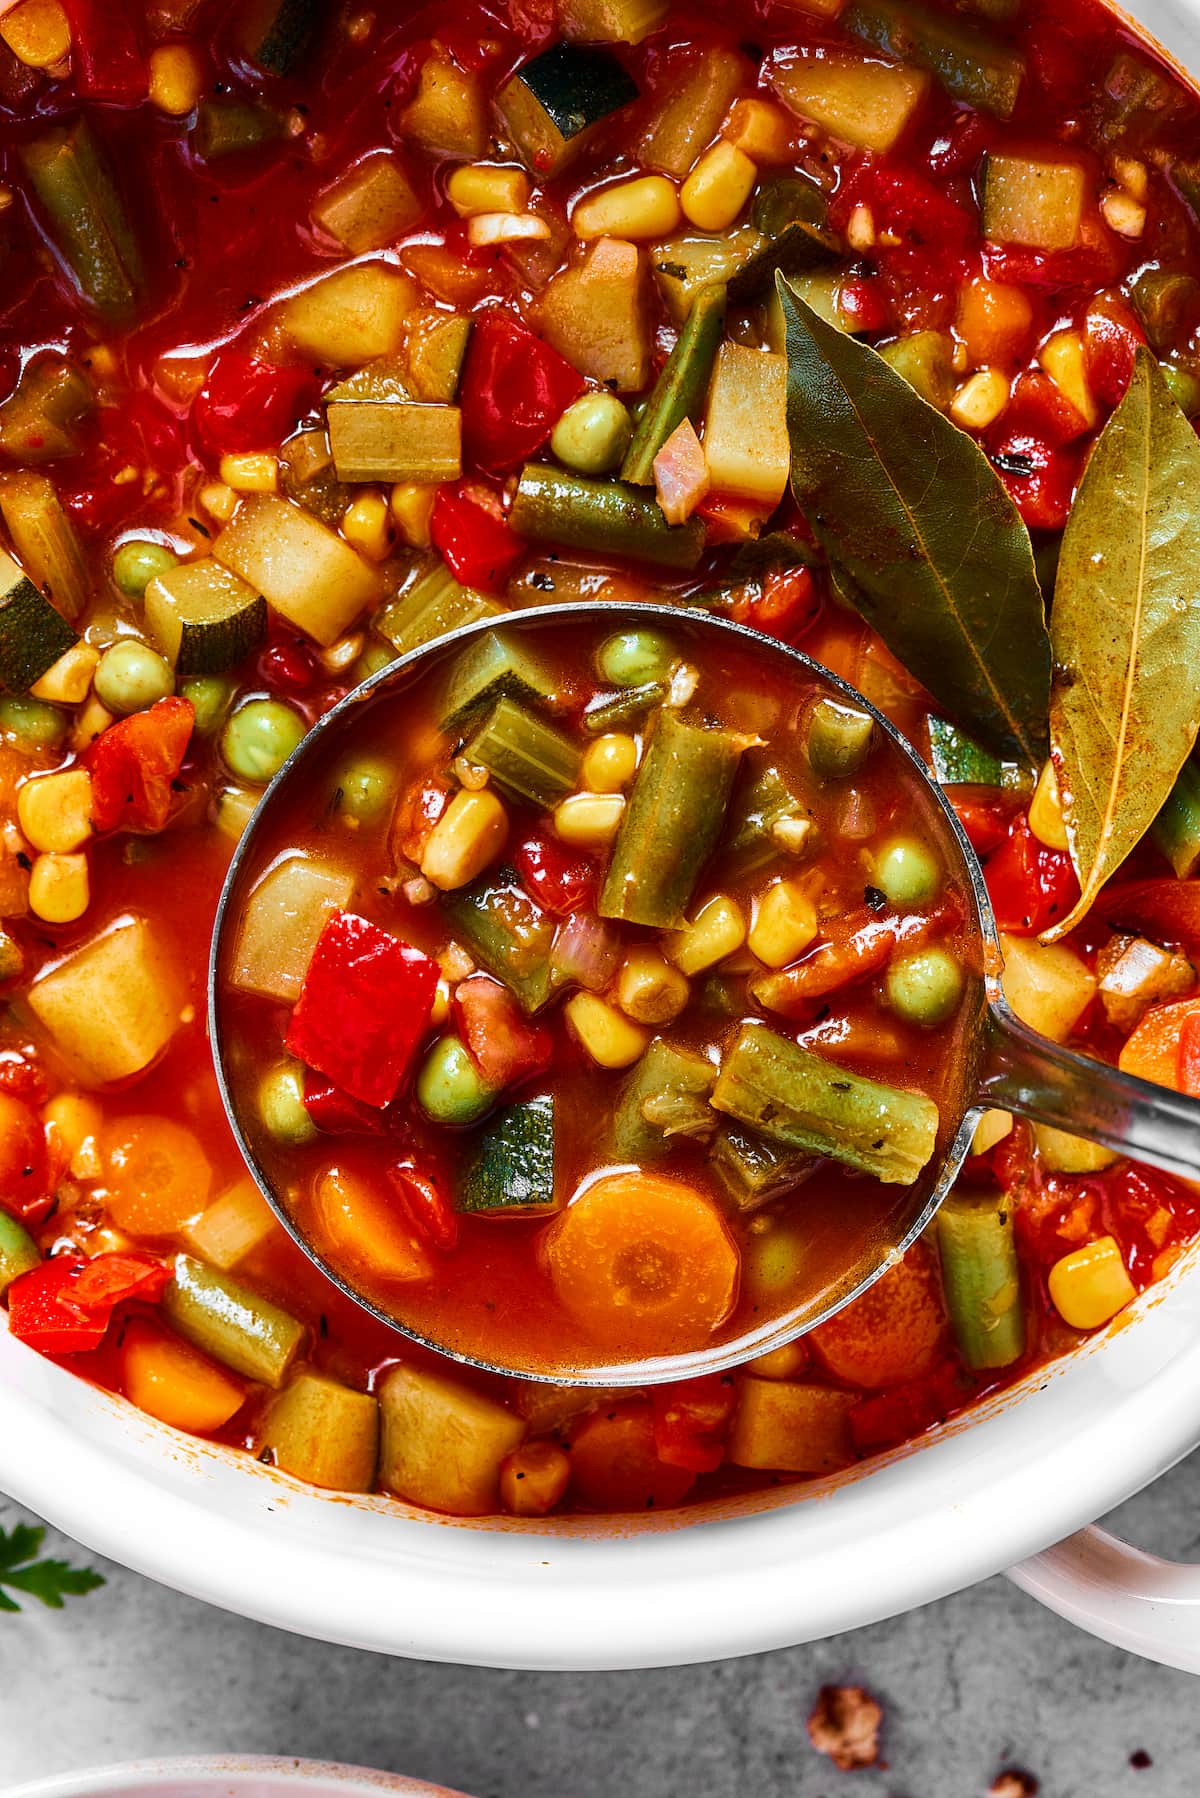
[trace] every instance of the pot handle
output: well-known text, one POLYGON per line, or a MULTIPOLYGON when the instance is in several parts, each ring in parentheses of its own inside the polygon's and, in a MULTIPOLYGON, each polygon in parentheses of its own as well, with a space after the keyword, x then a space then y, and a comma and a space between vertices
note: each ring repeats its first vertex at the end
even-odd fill
POLYGON ((1168 1561, 1144 1552, 1096 1526, 1090 1526, 1008 1571, 1008 1577, 1037 1601, 1099 1639, 1163 1665, 1200 1675, 1200 1566, 1168 1561))

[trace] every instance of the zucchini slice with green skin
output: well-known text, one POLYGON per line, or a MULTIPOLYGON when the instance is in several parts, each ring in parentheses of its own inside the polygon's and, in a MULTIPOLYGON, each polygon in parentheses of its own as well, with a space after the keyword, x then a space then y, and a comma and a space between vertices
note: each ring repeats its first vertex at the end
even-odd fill
POLYGON ((455 479, 461 474, 461 413, 457 406, 391 399, 381 401, 350 399, 329 403, 326 414, 334 465, 340 482, 413 482, 429 484, 455 479))
POLYGON ((373 621, 374 627, 401 655, 480 618, 504 615, 506 608, 491 597, 461 585, 439 559, 435 559, 413 584, 387 603, 373 621))
POLYGON ((121 325, 133 321, 146 282, 142 253, 105 154, 86 119, 82 117, 55 127, 21 146, 20 157, 42 211, 50 241, 71 272, 81 292, 108 324, 121 325))
POLYGON ((969 1367, 978 1370, 1006 1367, 1021 1357, 1025 1346, 1025 1321, 1021 1298, 1020 1272, 1014 1239, 1011 1201, 1002 1193, 968 1193, 955 1191, 948 1196, 937 1214, 936 1227, 944 1292, 958 1347, 969 1367))
POLYGON ((1028 786, 1028 775, 1018 764, 1002 761, 953 724, 934 715, 928 719, 930 739, 930 760, 936 780, 943 786, 963 784, 1008 789, 1019 789, 1028 786))
POLYGON ((639 97, 639 87, 615 56, 607 51, 561 41, 527 62, 498 94, 495 106, 525 165, 542 177, 557 173, 584 147, 589 131, 639 97))
POLYGON ((938 1106, 925 1095, 890 1087, 857 1075, 825 1059, 762 1024, 744 1024, 724 1060, 713 1091, 711 1104, 734 1120, 788 1148, 830 1158, 888 1184, 912 1184, 935 1152, 939 1120, 938 1106))
POLYGON ((972 105, 1007 120, 1014 111, 1026 69, 1025 58, 1009 46, 987 37, 975 23, 932 12, 909 0, 855 0, 840 21, 849 34, 901 61, 929 69, 947 91, 972 105))
POLYGON ((197 155, 206 162, 245 152, 278 139, 283 135, 284 123, 280 114, 273 109, 253 101, 237 99, 227 100, 205 99, 200 102, 192 135, 192 145, 197 155))
POLYGON ((23 1274, 41 1265, 42 1257, 35 1241, 26 1229, 6 1211, 0 1210, 0 1298, 3 1298, 12 1282, 23 1274))
POLYGON ((379 1452, 380 1418, 378 1401, 373 1395, 357 1391, 307 1369, 293 1378, 268 1408, 261 1429, 261 1447, 270 1450, 275 1467, 324 1490, 367 1492, 373 1489, 379 1452))
POLYGON ((11 557, 0 551, 0 689, 15 694, 25 693, 77 640, 77 633, 11 557))
POLYGON ((714 360, 723 332, 726 304, 725 286, 715 285, 701 290, 647 401, 619 473, 622 480, 638 485, 654 485, 653 459, 685 417, 695 420, 703 405, 714 360))
POLYGON ((176 1330, 194 1345, 243 1376, 279 1389, 306 1342, 307 1332, 303 1324, 245 1284, 182 1253, 176 1257, 174 1276, 160 1300, 163 1313, 176 1330))
POLYGON ((536 705, 548 705, 555 690, 549 674, 533 654, 515 637, 496 629, 483 635, 455 661, 451 670, 445 696, 441 730, 453 734, 469 719, 501 698, 509 698, 536 705))
POLYGON ((801 1183, 817 1165, 816 1158, 801 1150, 790 1149, 757 1132, 732 1125, 722 1125, 709 1150, 708 1165, 726 1194, 739 1211, 748 1213, 801 1183))
POLYGON ((581 758, 579 748, 561 732, 511 698, 502 697, 467 744, 464 752, 468 760, 488 770, 496 784, 510 797, 547 809, 552 808, 575 787, 581 758))
POLYGON ((208 556, 166 571, 148 584, 143 600, 145 620, 160 649, 180 677, 219 674, 235 666, 262 644, 269 626, 266 601, 249 583, 208 556))
POLYGON ((73 525, 50 478, 28 471, 14 472, 0 478, 0 513, 25 570, 68 621, 74 621, 89 601, 91 588, 87 565, 73 525))
POLYGON ((1182 767, 1171 793, 1151 828, 1151 835, 1156 845, 1170 863, 1177 879, 1191 879, 1200 865, 1200 769, 1194 760, 1188 760, 1182 767))
POLYGON ((512 868, 502 866, 460 890, 440 897, 439 906, 455 934, 461 937, 485 969, 512 991, 526 1014, 533 1014, 547 1004, 556 989, 550 956, 555 932, 554 920, 525 892, 512 868))
POLYGON ((612 1147, 616 1159, 642 1165, 665 1157, 676 1138, 701 1142, 713 1133, 717 1121, 707 1101, 717 1074, 714 1065, 703 1057, 657 1038, 630 1072, 613 1116, 612 1147))
POLYGON ((283 77, 293 74, 311 49, 317 29, 327 9, 322 0, 251 0, 240 8, 241 15, 234 30, 237 47, 246 59, 267 74, 283 77))
POLYGON ((528 463, 523 467, 509 522, 518 535, 605 554, 615 554, 688 571, 698 564, 706 543, 704 523, 696 517, 679 526, 669 526, 655 500, 636 487, 620 481, 588 479, 544 464, 528 463))
POLYGON ((495 1217, 525 1217, 547 1215, 559 1209, 555 1194, 555 1102, 552 1095, 541 1095, 508 1108, 485 1132, 476 1160, 468 1171, 456 1197, 456 1209, 467 1214, 495 1217))

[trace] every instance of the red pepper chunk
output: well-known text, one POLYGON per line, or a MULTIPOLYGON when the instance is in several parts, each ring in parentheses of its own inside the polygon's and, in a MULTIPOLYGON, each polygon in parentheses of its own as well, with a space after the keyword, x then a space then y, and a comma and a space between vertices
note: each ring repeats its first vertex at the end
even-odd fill
POLYGON ((585 381, 565 357, 503 311, 491 310, 478 317, 472 331, 460 387, 465 455, 479 468, 497 475, 533 455, 544 444, 560 415, 584 391, 585 381))
POLYGON ((542 908, 557 916, 568 916, 592 901, 597 885, 596 871, 592 863, 584 857, 573 855, 561 844, 548 837, 534 836, 523 841, 514 852, 513 863, 521 883, 542 908))
POLYGON ((436 962, 355 913, 334 912, 319 937, 288 1027, 286 1047, 309 1067, 325 1075, 353 1099, 381 1109, 391 1101, 410 1069, 429 1024, 439 972, 436 962))
POLYGON ((262 450, 274 446, 287 436, 298 418, 307 411, 316 393, 316 382, 309 368, 276 365, 236 351, 225 350, 215 359, 205 383, 192 403, 192 419, 200 445, 212 455, 262 450))
POLYGON ((463 485, 456 488, 439 487, 431 516, 431 540, 456 577, 463 585, 495 591, 501 588, 510 570, 523 553, 524 543, 511 529, 504 517, 482 505, 463 485))
POLYGON ((304 1107, 316 1128, 327 1134, 358 1134, 383 1135, 387 1129, 386 1121, 379 1112, 347 1094, 326 1077, 306 1069, 303 1098, 304 1107))
POLYGON ((129 5, 120 0, 64 0, 71 29, 71 64, 76 92, 80 98, 134 105, 147 99, 148 74, 129 5))
POLYGON ((93 824, 99 833, 123 829, 154 831, 162 829, 168 820, 174 797, 174 784, 179 775, 194 727, 195 711, 191 701, 178 697, 169 697, 108 727, 96 740, 88 757, 92 783, 93 824))
POLYGON ((435 1249, 448 1254, 455 1246, 458 1238, 458 1219, 444 1184, 426 1170, 405 1161, 388 1169, 388 1177, 413 1225, 435 1249))
POLYGON ((460 982, 453 993, 452 1012, 455 1024, 485 1083, 496 1090, 513 1084, 545 1069, 550 1064, 554 1042, 548 1030, 525 1021, 506 987, 481 974, 460 982))
POLYGON ((1069 912, 1080 890, 1069 855, 1046 847, 1035 838, 1023 813, 1014 819, 1007 840, 989 856, 985 866, 985 879, 998 926, 1002 931, 1023 935, 1037 935, 1069 912))
POLYGON ((157 1302, 170 1278, 170 1269, 152 1257, 135 1251, 100 1255, 90 1262, 69 1255, 55 1258, 16 1278, 8 1289, 9 1326, 11 1335, 46 1354, 73 1354, 96 1349, 103 1340, 116 1305, 134 1299, 157 1302))

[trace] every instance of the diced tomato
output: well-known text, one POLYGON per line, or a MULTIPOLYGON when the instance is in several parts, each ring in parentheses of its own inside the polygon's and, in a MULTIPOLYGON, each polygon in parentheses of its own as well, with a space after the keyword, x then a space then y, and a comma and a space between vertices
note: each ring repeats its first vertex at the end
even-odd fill
POLYGON ((455 1025, 487 1085, 497 1090, 541 1072, 549 1065, 553 1052, 553 1039, 548 1029, 527 1023, 507 988, 486 976, 477 975, 459 983, 454 990, 451 1007, 455 1025))
POLYGON ((318 939, 287 1032, 286 1045, 306 1066, 322 1073, 353 1098, 380 1109, 390 1102, 409 1071, 428 1028, 439 975, 437 963, 356 913, 341 911, 332 914, 318 939))
POLYGON ((455 1248, 458 1237, 458 1218, 444 1183, 433 1175, 428 1168, 402 1161, 388 1169, 388 1176, 413 1224, 434 1248, 446 1254, 455 1248))
POLYGON ((959 254, 977 235, 976 219, 947 194, 943 186, 932 182, 915 168, 900 162, 867 156, 841 185, 831 207, 831 220, 843 229, 854 207, 861 203, 870 207, 877 232, 888 232, 899 238, 905 247, 930 248, 947 257, 959 254))
POLYGON ((170 1269, 150 1256, 133 1251, 102 1255, 89 1262, 72 1256, 59 1256, 18 1277, 8 1289, 9 1328, 13 1336, 46 1354, 71 1354, 96 1349, 103 1340, 116 1305, 131 1299, 158 1300, 170 1277, 170 1269))
POLYGON ((119 405, 101 405, 90 422, 87 454, 71 465, 74 484, 64 483, 61 497, 77 523, 89 532, 112 531, 144 502, 145 481, 162 482, 177 474, 184 456, 184 435, 178 420, 152 392, 144 389, 125 396, 119 405))
POLYGON ((1194 1097, 1200 1097, 1200 1015, 1193 1012, 1184 1018, 1180 1032, 1178 1058, 1178 1091, 1194 1097))
POLYGON ((1126 1266, 1139 1290, 1148 1285, 1154 1276, 1156 1258, 1167 1244, 1194 1235, 1200 1221, 1200 1196, 1188 1185, 1133 1163, 1124 1163, 1105 1175, 1100 1183, 1102 1222, 1120 1241, 1126 1266))
POLYGON ((811 569, 798 565, 793 567, 771 570, 760 584, 753 584, 737 593, 729 612, 735 620, 788 643, 795 643, 813 625, 822 610, 822 599, 811 569))
POLYGON ((810 1003, 881 970, 900 943, 912 943, 938 930, 949 927, 961 910, 958 900, 949 900, 925 915, 876 916, 864 907, 823 923, 823 939, 799 961, 774 976, 772 1007, 788 1015, 803 1015, 810 1003))
POLYGON ((461 483, 458 487, 439 486, 432 513, 430 526, 432 542, 458 580, 465 585, 495 591, 501 588, 508 574, 525 549, 523 540, 515 534, 498 508, 494 510, 480 503, 476 490, 461 483))
POLYGON ((1107 889, 1096 908, 1113 928, 1129 927, 1143 932, 1161 944, 1180 944, 1190 953, 1200 953, 1200 880, 1178 880, 1170 878, 1153 878, 1145 880, 1121 882, 1107 889))
POLYGON ((740 499, 730 495, 710 492, 701 500, 696 509, 696 515, 704 519, 707 527, 706 538, 709 545, 750 542, 757 538, 774 510, 773 506, 740 499))
POLYGON ((948 789, 947 796, 971 845, 979 855, 985 856, 1004 842, 1009 832, 1014 811, 1019 802, 1016 797, 994 796, 989 788, 982 790, 963 786, 948 789))
POLYGON ((665 1386, 656 1386, 652 1392, 655 1447, 658 1459, 666 1464, 699 1473, 713 1471, 721 1465, 725 1454, 725 1440, 736 1404, 736 1390, 729 1375, 712 1375, 665 1386))
POLYGON ((360 1134, 383 1135, 387 1129, 383 1114, 377 1109, 363 1103, 341 1090, 330 1080, 306 1068, 304 1084, 303 1103, 313 1124, 321 1131, 330 1134, 360 1134))
POLYGON ((1028 372, 1019 377, 1007 408, 986 439, 987 452, 1029 528, 1055 530, 1063 528, 1083 462, 1079 450, 1070 445, 1088 430, 1087 423, 1049 378, 1040 372, 1028 372))
POLYGON ((145 100, 148 86, 147 68, 135 28, 133 11, 125 0, 63 0, 71 28, 71 66, 76 92, 80 98, 132 105, 145 100))
POLYGON ((475 318, 460 383, 459 398, 463 421, 463 446, 466 457, 485 472, 499 474, 533 455, 546 441, 560 414, 584 391, 584 378, 560 353, 508 314, 492 309, 475 318))
POLYGON ((1033 289, 1094 291, 1112 284, 1121 277, 1123 255, 1117 239, 1097 220, 1085 219, 1079 243, 1070 249, 1041 250, 1019 245, 986 242, 983 249, 984 271, 992 278, 1033 289))
POLYGON ((1084 340, 1084 364, 1087 381, 1096 399, 1106 406, 1115 407, 1124 395, 1132 379, 1137 348, 1145 343, 1144 333, 1132 309, 1118 296, 1102 294, 1089 305, 1085 317, 1084 340))
POLYGON ((200 446, 212 455, 271 449, 289 435, 297 420, 310 408, 318 388, 311 368, 276 365, 228 348, 216 356, 204 385, 192 401, 191 416, 200 446))
POLYGON ((966 109, 956 113, 945 128, 934 141, 927 155, 927 166, 935 181, 944 181, 954 176, 972 172, 983 154, 995 139, 998 126, 981 112, 966 109))
POLYGON ((1006 841, 989 856, 985 864, 985 878, 999 929, 1018 935, 1037 935, 1069 912, 1079 895, 1078 882, 1069 855, 1041 844, 1032 832, 1024 812, 1014 818, 1006 841))
POLYGON ((854 1444, 860 1455, 880 1452, 899 1445, 944 1420, 965 1401, 968 1391, 963 1375, 951 1364, 943 1364, 922 1380, 909 1382, 860 1401, 849 1413, 849 1425, 854 1444))
POLYGON ((1049 376, 1040 371, 1026 371, 1016 381, 1000 427, 1007 434, 1017 434, 1052 448, 1058 448, 1083 435, 1089 428, 1087 421, 1049 376))
POLYGON ((855 332, 875 334, 885 329, 890 319, 890 309, 886 291, 880 282, 871 278, 857 277, 846 282, 839 291, 837 304, 855 332))
POLYGON ((94 741, 88 759, 92 782, 93 823, 101 834, 119 829, 160 831, 168 821, 178 779, 193 731, 195 711, 191 701, 174 695, 111 725, 94 741))
POLYGON ((49 1199, 50 1162, 45 1131, 41 1119, 31 1105, 14 1093, 0 1089, 0 1207, 22 1221, 45 1215, 49 1199))
POLYGON ((521 883, 542 908, 557 916, 567 916, 591 902, 596 891, 597 875, 594 866, 587 858, 570 852, 564 845, 548 837, 534 836, 521 841, 513 855, 513 864, 521 883))

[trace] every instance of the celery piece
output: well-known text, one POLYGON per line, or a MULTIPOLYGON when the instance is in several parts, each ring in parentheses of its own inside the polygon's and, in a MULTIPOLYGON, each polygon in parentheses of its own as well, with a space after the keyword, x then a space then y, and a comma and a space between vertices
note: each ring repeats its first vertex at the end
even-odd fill
POLYGON ((724 1060, 711 1098, 715 1108, 787 1147, 826 1156, 889 1184, 912 1184, 935 1151, 939 1117, 937 1105, 925 1095, 890 1087, 850 1072, 760 1024, 744 1024, 724 1060))
POLYGON ((577 782, 581 751, 568 737, 511 698, 502 697, 468 742, 464 752, 469 761, 488 770, 496 784, 509 796, 549 810, 571 791, 577 782))
POLYGON ((612 1151, 617 1160, 643 1165, 667 1155, 676 1137, 694 1141, 708 1138, 717 1124, 707 1100, 716 1077, 716 1068, 706 1058, 657 1038, 634 1066, 624 1086, 613 1116, 612 1151))
POLYGON ((544 1216, 558 1209, 555 1191, 555 1101, 553 1095, 543 1094, 508 1108, 485 1130, 476 1158, 460 1182, 455 1201, 458 1211, 490 1218, 544 1216))
POLYGON ((694 569, 704 551, 705 531, 702 521, 696 517, 679 526, 669 526, 655 500, 634 486, 615 480, 593 480, 544 464, 527 463, 522 471, 511 513, 512 528, 521 536, 606 554, 615 554, 682 569, 694 569))
POLYGON ((134 317, 144 287, 145 273, 141 250, 129 220, 105 154, 86 119, 82 117, 57 126, 21 145, 20 156, 45 219, 50 241, 71 272, 83 295, 110 325, 128 324, 134 317))
POLYGON ((198 107, 192 142, 197 155, 204 161, 212 161, 251 150, 281 137, 284 129, 283 120, 276 111, 257 102, 239 99, 222 100, 203 99, 198 107))
POLYGON ((92 596, 87 565, 73 525, 50 478, 30 472, 13 472, 0 478, 0 510, 17 554, 29 576, 68 621, 74 621, 92 596))
POLYGON ((686 724, 674 711, 661 711, 629 796, 597 907, 601 916, 668 929, 679 925, 703 868, 717 842, 745 741, 734 733, 686 724))
POLYGON ((485 617, 503 615, 506 608, 488 596, 459 584, 439 558, 432 557, 427 564, 420 565, 417 578, 386 604, 373 620, 375 629, 402 654, 444 635, 457 628, 485 617))
POLYGON ((666 682, 653 681, 610 694, 603 694, 589 702, 582 719, 584 729, 590 734, 599 735, 639 717, 664 702, 670 689, 666 682))
POLYGON ((480 636, 453 662, 446 688, 441 727, 446 734, 456 732, 466 721, 501 698, 511 698, 528 704, 547 705, 553 694, 553 684, 548 672, 517 636, 496 628, 480 636))
POLYGON ((1020 1271, 1014 1240, 1011 1202, 1003 1193, 955 1191, 945 1199, 937 1217, 937 1239, 940 1253, 944 1294, 959 1348, 967 1365, 976 1370, 1002 1368, 1019 1359, 1025 1348, 1025 1321, 1021 1302, 1020 1271))
POLYGON ((4 1210, 0 1210, 0 1299, 4 1296, 12 1282, 21 1275, 40 1265, 42 1257, 35 1241, 21 1223, 4 1210))
POLYGON ((353 399, 329 403, 326 414, 335 469, 341 482, 402 482, 435 483, 456 479, 461 473, 461 413, 455 406, 398 400, 373 401, 353 399))
POLYGON ((349 487, 338 481, 326 431, 322 428, 312 428, 300 432, 285 442, 281 449, 280 485, 284 495, 330 527, 338 525, 354 497, 349 487))
POLYGON ((278 1389, 304 1346, 307 1334, 303 1324, 245 1284, 182 1253, 176 1257, 174 1277, 162 1296, 161 1307, 168 1321, 190 1342, 239 1374, 278 1389))
POLYGON ((525 1013, 532 1014, 544 1006, 553 995, 554 985, 551 957, 555 928, 553 919, 528 895, 511 868, 503 866, 484 875, 468 886, 439 897, 439 907, 455 935, 462 938, 482 965, 513 992, 525 1013))
POLYGON ((260 1431, 261 1447, 270 1451, 274 1466, 289 1474, 324 1489, 349 1492, 368 1492, 373 1488, 378 1457, 380 1429, 379 1403, 373 1395, 356 1391, 311 1370, 301 1371, 269 1405, 260 1431))
POLYGON ((757 1132, 732 1125, 722 1125, 713 1141, 708 1158, 709 1168, 739 1212, 751 1211, 800 1184, 816 1166, 815 1158, 805 1151, 790 1149, 757 1132))
POLYGON ((900 60, 928 69, 954 97, 1006 119, 1013 115, 1026 68, 1024 57, 1010 46, 987 37, 973 22, 957 20, 905 0, 855 0, 841 20, 848 33, 900 60))
POLYGON ((39 590, 12 558, 0 551, 0 692, 25 693, 76 642, 76 633, 59 611, 39 590))
POLYGON ((25 366, 14 391, 0 406, 0 449, 20 464, 34 464, 76 455, 80 447, 76 426, 95 408, 95 395, 86 378, 72 363, 57 355, 38 356, 25 366))
POLYGON ((681 332, 647 400, 620 471, 622 480, 638 485, 654 485, 653 459, 684 418, 697 419, 702 409, 715 356, 723 333, 726 303, 724 286, 715 284, 700 291, 681 332))
POLYGON ((1194 760, 1187 760, 1181 769, 1171 793, 1152 826, 1151 833, 1155 844, 1170 863, 1177 879, 1191 879, 1200 865, 1200 768, 1194 760))

